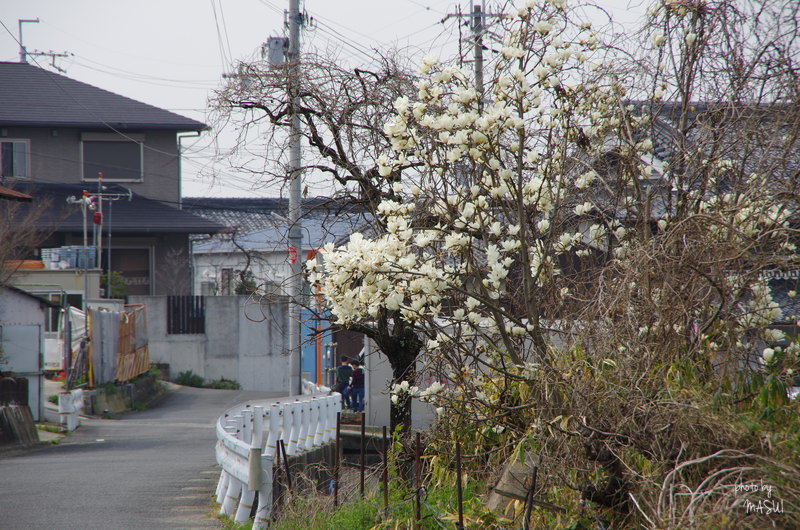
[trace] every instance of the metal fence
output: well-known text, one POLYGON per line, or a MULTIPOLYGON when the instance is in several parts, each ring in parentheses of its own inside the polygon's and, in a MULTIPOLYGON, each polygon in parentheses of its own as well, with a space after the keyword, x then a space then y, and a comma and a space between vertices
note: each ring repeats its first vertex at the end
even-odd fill
POLYGON ((89 349, 87 353, 89 381, 96 386, 114 382, 126 382, 150 370, 150 363, 145 311, 144 305, 125 306, 125 311, 119 312, 96 310, 89 310, 89 328, 90 332, 89 349))
POLYGON ((167 297, 167 334, 201 334, 205 333, 205 297, 192 295, 172 295, 167 297))
POLYGON ((150 363, 146 322, 145 305, 138 305, 134 307, 126 307, 127 311, 121 315, 118 342, 118 353, 116 375, 116 381, 128 381, 140 374, 147 372, 150 368, 150 363))

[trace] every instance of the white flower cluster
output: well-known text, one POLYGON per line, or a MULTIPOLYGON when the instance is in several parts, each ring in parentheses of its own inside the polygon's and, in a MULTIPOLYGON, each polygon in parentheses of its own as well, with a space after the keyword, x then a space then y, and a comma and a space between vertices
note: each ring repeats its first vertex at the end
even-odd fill
POLYGON ((781 317, 781 312, 779 304, 773 300, 769 286, 766 281, 762 281, 751 286, 751 292, 752 298, 747 304, 745 313, 740 319, 740 326, 745 329, 758 329, 771 324, 781 317))
POLYGON ((416 398, 426 402, 430 401, 436 396, 440 395, 445 389, 445 385, 437 380, 431 383, 427 389, 420 390, 418 386, 411 385, 407 380, 393 385, 390 391, 392 403, 396 404, 405 396, 416 398))
POLYGON ((352 234, 347 245, 337 249, 330 243, 323 248, 324 272, 316 260, 308 261, 309 281, 322 286, 329 308, 341 324, 347 325, 353 322, 377 317, 381 310, 400 311, 406 320, 415 321, 425 315, 436 316, 441 309, 442 292, 445 288, 448 272, 441 269, 432 260, 420 261, 409 249, 413 233, 408 224, 407 216, 413 208, 413 204, 386 203, 382 205, 381 212, 385 217, 388 234, 369 240, 359 233, 352 234))

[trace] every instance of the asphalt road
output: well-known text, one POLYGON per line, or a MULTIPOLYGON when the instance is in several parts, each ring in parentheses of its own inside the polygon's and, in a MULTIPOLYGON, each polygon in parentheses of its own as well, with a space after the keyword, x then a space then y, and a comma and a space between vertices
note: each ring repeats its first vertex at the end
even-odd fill
POLYGON ((221 528, 221 523, 213 517, 211 503, 219 474, 214 455, 216 419, 227 409, 245 401, 277 396, 266 393, 181 387, 165 395, 151 410, 126 414, 119 419, 83 419, 81 427, 57 445, 22 453, 0 456, 0 530, 41 529, 158 529, 221 528))

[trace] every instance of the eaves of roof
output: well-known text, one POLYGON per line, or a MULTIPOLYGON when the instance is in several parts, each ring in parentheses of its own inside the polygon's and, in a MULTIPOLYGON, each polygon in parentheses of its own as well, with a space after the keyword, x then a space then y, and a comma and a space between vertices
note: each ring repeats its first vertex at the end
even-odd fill
POLYGON ((23 202, 29 202, 33 201, 33 197, 29 195, 25 194, 4 186, 0 186, 0 198, 8 200, 13 200, 23 202))
MULTIPOLYGON (((167 204, 133 193, 130 200, 125 197, 106 204, 104 214, 104 226, 111 229, 114 234, 214 234, 224 229, 224 226, 167 204)), ((36 203, 45 203, 49 205, 37 219, 36 223, 42 228, 60 233, 79 233, 83 231, 84 221, 82 210, 78 204, 68 203, 68 197, 80 198, 85 188, 82 184, 27 183, 19 184, 17 189, 31 193, 36 197, 36 203)), ((116 193, 127 196, 128 191, 120 186, 108 185, 105 193, 116 193)), ((87 223, 91 224, 93 212, 89 211, 87 223)))
POLYGON ((4 287, 12 291, 27 297, 34 299, 39 302, 46 306, 54 308, 60 308, 60 305, 52 301, 45 298, 29 292, 23 289, 10 285, 6 285, 2 287, 4 287))

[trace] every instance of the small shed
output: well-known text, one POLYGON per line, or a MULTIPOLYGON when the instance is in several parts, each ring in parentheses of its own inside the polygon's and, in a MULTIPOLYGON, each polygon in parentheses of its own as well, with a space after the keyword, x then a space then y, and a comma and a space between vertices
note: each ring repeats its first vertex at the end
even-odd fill
POLYGON ((7 286, 0 286, 0 373, 5 377, 27 380, 28 395, 27 402, 35 421, 40 421, 43 417, 43 355, 44 335, 47 313, 52 308, 59 308, 56 304, 15 287, 7 286))

